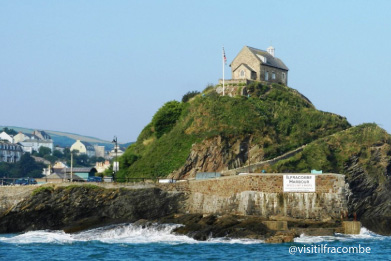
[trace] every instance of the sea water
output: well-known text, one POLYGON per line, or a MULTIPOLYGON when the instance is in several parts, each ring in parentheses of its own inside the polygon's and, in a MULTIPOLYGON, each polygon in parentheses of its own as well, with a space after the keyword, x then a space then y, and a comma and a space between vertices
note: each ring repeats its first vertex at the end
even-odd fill
POLYGON ((0 260, 280 260, 289 259, 300 260, 308 258, 315 260, 391 260, 391 237, 381 236, 362 228, 360 235, 346 235, 338 234, 334 236, 312 237, 303 235, 295 239, 295 243, 267 244, 259 240, 219 238, 212 238, 206 241, 197 241, 189 237, 181 235, 173 235, 172 230, 179 225, 155 225, 144 228, 130 224, 122 224, 94 229, 74 234, 68 234, 61 231, 35 231, 19 234, 6 234, 0 235, 0 260))

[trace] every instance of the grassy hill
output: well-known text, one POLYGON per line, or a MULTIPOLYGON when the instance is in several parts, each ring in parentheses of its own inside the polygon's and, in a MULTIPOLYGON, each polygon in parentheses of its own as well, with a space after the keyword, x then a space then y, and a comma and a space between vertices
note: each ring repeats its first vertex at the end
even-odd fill
POLYGON ((352 163, 353 158, 356 162, 374 183, 379 184, 386 182, 387 172, 391 172, 391 166, 389 157, 391 154, 391 136, 384 130, 375 124, 362 124, 341 132, 317 140, 311 143, 301 152, 291 158, 279 162, 270 168, 271 171, 282 172, 305 172, 311 168, 323 170, 323 172, 340 173, 347 173, 347 169, 352 163))
MULTIPOLYGON (((120 160, 121 170, 118 177, 165 176, 180 169, 191 155, 195 146, 202 146, 206 141, 216 139, 223 140, 224 145, 219 145, 218 150, 212 151, 202 159, 196 159, 207 161, 209 156, 219 162, 219 170, 229 168, 233 161, 243 161, 243 156, 232 144, 239 140, 241 144, 251 141, 251 150, 255 150, 254 153, 264 160, 270 159, 303 145, 346 129, 351 127, 345 118, 338 115, 316 110, 312 103, 297 91, 282 85, 263 85, 259 83, 254 83, 247 87, 250 93, 250 97, 239 96, 235 97, 219 96, 214 90, 209 88, 186 103, 173 101, 167 103, 156 113, 151 122, 141 132, 135 144, 131 145, 120 160)), ((206 163, 200 171, 210 170, 206 163)), ((208 145, 201 149, 208 150, 208 145)))

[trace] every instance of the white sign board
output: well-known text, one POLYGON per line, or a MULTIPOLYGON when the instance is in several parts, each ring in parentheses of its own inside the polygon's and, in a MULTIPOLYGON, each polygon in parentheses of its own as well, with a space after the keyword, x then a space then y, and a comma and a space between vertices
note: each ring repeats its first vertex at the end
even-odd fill
POLYGON ((295 174, 297 175, 283 175, 283 182, 284 192, 314 192, 316 191, 316 187, 315 182, 316 175, 300 175, 295 174))
POLYGON ((113 164, 113 171, 119 171, 119 162, 118 161, 114 161, 113 164))

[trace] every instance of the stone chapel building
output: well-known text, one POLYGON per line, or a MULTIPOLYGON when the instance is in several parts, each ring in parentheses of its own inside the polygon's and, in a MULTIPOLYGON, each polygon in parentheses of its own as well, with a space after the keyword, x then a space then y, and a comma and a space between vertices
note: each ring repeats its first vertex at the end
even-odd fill
POLYGON ((243 48, 230 64, 232 75, 232 80, 241 79, 246 79, 251 80, 271 82, 280 83, 287 85, 288 79, 288 68, 279 58, 275 57, 275 49, 271 46, 265 51, 247 46, 244 46, 243 48))

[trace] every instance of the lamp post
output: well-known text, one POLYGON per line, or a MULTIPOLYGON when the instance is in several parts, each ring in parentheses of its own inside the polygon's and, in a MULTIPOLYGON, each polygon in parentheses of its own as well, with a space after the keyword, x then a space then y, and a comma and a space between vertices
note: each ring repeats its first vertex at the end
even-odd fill
POLYGON ((118 145, 117 141, 117 137, 115 135, 114 138, 112 142, 114 143, 115 160, 113 164, 113 181, 115 181, 116 172, 119 170, 119 165, 117 160, 118 160, 117 156, 118 152, 117 145, 118 147, 117 143, 118 145))
MULTIPOLYGON (((70 182, 73 182, 73 152, 71 149, 70 153, 71 151, 71 169, 70 178, 70 182)), ((66 178, 66 174, 65 172, 65 176, 66 178)))

